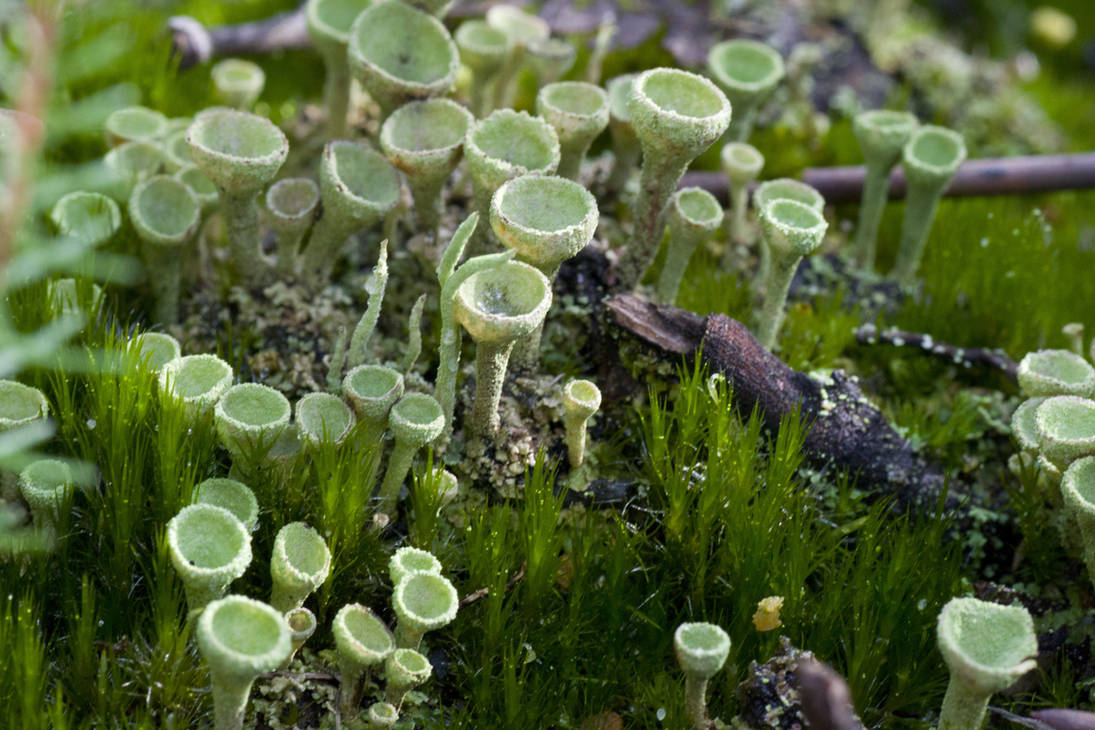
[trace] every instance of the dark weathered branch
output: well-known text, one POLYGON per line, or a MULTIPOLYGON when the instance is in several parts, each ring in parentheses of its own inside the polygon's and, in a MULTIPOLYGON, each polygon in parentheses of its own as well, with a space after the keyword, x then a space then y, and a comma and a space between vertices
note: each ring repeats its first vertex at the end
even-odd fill
POLYGON ((1001 350, 982 348, 963 348, 934 340, 929 334, 917 333, 890 328, 879 331, 874 324, 864 324, 856 330, 856 339, 859 344, 885 344, 900 347, 909 347, 968 368, 976 366, 985 366, 999 370, 1012 380, 1016 380, 1017 364, 1001 350))
POLYGON ((836 467, 856 475, 861 486, 881 495, 893 496, 900 508, 933 509, 944 482, 940 471, 912 449, 862 393, 856 380, 837 370, 824 382, 792 369, 762 346, 743 324, 718 313, 705 317, 673 307, 655 305, 632 295, 618 295, 605 302, 619 327, 667 355, 694 357, 698 352, 711 371, 722 373, 732 385, 736 402, 744 413, 756 407, 768 429, 775 432, 782 418, 797 409, 810 426, 804 445, 807 460, 817 468, 836 467))
MULTIPOLYGON (((1004 195, 1095 188, 1095 151, 1086 153, 974 159, 962 164, 945 195, 954 197, 1004 195)), ((829 203, 857 202, 860 198, 865 172, 864 166, 836 166, 838 167, 807 168, 803 171, 802 180, 819 190, 829 203)), ((728 182, 725 174, 710 172, 689 172, 682 178, 681 186, 699 186, 726 200, 728 182)), ((905 194, 905 182, 903 173, 898 166, 890 177, 890 199, 902 199, 905 194)))

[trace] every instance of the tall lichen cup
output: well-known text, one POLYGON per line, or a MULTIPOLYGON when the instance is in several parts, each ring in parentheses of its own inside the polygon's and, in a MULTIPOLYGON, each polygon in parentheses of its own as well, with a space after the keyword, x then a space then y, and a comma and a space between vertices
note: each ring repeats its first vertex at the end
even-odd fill
POLYGON ((545 121, 529 114, 501 108, 475 124, 468 130, 464 151, 467 169, 472 181, 475 206, 479 216, 477 232, 480 249, 490 223, 490 204, 495 191, 506 181, 525 174, 534 173, 549 175, 556 171, 560 158, 560 146, 555 130, 545 121))
POLYGON ((642 149, 632 125, 628 106, 635 74, 626 74, 612 78, 607 84, 610 112, 608 127, 612 141, 612 148, 614 157, 611 171, 605 185, 607 190, 612 193, 618 192, 625 187, 640 160, 642 149))
POLYGON ((362 698, 364 681, 368 672, 372 667, 380 665, 396 648, 393 635, 384 622, 369 609, 359 604, 348 604, 339 610, 332 624, 332 631, 335 640, 341 686, 339 708, 342 721, 345 723, 356 717, 362 698))
MULTIPOLYGON (((561 177, 533 175, 524 175, 506 182, 496 191, 491 204, 491 228, 503 245, 516 251, 518 258, 536 267, 553 283, 562 262, 574 256, 591 241, 600 217, 596 199, 579 183, 561 177)), ((542 323, 522 340, 515 358, 523 368, 534 368, 539 359, 542 323)))
POLYGON ((75 191, 65 195, 57 201, 50 213, 50 219, 60 234, 76 238, 97 247, 110 240, 117 232, 121 226, 121 211, 113 199, 99 193, 84 191, 75 191))
POLYGON ((904 285, 910 285, 914 282, 939 201, 966 156, 966 149, 962 136, 955 131, 937 126, 927 125, 916 130, 902 149, 902 163, 907 183, 905 208, 900 245, 891 276, 904 285))
POLYGON ((1060 469, 1064 469, 1074 461, 1085 456, 1095 455, 1095 400, 1072 395, 1048 396, 1035 410, 1034 420, 1039 446, 1039 453, 1060 469))
POLYGON ((354 412, 343 400, 329 393, 310 393, 303 396, 297 402, 295 408, 295 420, 301 436, 310 445, 315 447, 338 444, 343 441, 355 424, 354 412))
POLYGON ((1095 457, 1087 456, 1074 461, 1065 471, 1060 486, 1065 510, 1069 520, 1078 530, 1078 541, 1082 548, 1084 561, 1088 571, 1089 578, 1095 585, 1095 457))
POLYGON ((642 145, 643 157, 639 194, 635 207, 633 239, 620 259, 617 271, 620 283, 627 288, 635 286, 654 259, 664 231, 666 210, 670 197, 691 161, 720 137, 726 129, 731 117, 731 106, 725 95, 708 79, 679 69, 657 68, 643 72, 634 79, 629 104, 632 125, 642 145))
POLYGON ((196 421, 212 413, 216 404, 224 393, 232 385, 233 371, 230 365, 213 354, 199 354, 181 357, 164 365, 160 372, 160 385, 162 393, 181 402, 191 420, 196 421))
POLYGON ((749 196, 749 185, 754 182, 764 166, 764 156, 754 147, 746 143, 730 142, 723 146, 720 157, 722 168, 728 178, 730 211, 728 234, 733 243, 746 243, 750 238, 750 231, 746 218, 749 196))
POLYGON ((533 41, 526 47, 526 57, 528 65, 534 73, 537 79, 537 85, 542 88, 555 83, 565 75, 573 66, 577 57, 577 51, 573 44, 561 38, 548 37, 533 41))
POLYGON ((19 474, 19 483, 20 491, 29 508, 37 526, 55 530, 60 518, 62 509, 73 492, 75 482, 72 470, 67 463, 56 459, 39 459, 27 465, 19 474))
POLYGON ((441 574, 442 566, 439 560, 431 552, 412 547, 407 546, 398 548, 389 561, 389 576, 393 585, 396 585, 411 573, 422 572, 441 574))
POLYGON ((561 153, 557 175, 573 180, 578 180, 582 162, 592 142, 608 125, 610 110, 607 93, 599 87, 585 82, 573 81, 552 83, 542 87, 536 98, 536 113, 546 120, 555 130, 559 140, 561 153))
POLYGON ((874 267, 877 234, 888 195, 890 172, 901 156, 902 150, 918 124, 915 116, 906 112, 883 110, 871 110, 859 113, 853 121, 853 131, 864 154, 866 166, 866 174, 861 201, 855 241, 855 256, 861 267, 870 270, 874 267))
POLYGON ((249 110, 261 94, 265 85, 266 77, 262 67, 253 62, 236 58, 228 58, 215 63, 211 70, 211 76, 216 94, 220 101, 230 107, 241 110, 249 110))
POLYGON ((279 612, 284 613, 301 606, 306 598, 323 584, 330 572, 331 554, 325 542, 318 532, 303 522, 293 522, 282 527, 276 537, 270 563, 270 571, 273 585, 270 604, 279 612))
POLYGON ((550 26, 542 19, 512 5, 504 4, 495 4, 487 9, 486 21, 490 26, 503 32, 509 40, 509 54, 500 72, 494 82, 493 108, 497 109, 511 106, 515 85, 520 73, 525 67, 525 57, 528 46, 538 41, 542 41, 550 36, 550 26))
POLYGON ((722 628, 714 624, 702 622, 680 624, 674 634, 674 647, 678 662, 686 677, 686 707, 695 730, 706 730, 710 725, 706 708, 706 690, 708 682, 724 665, 729 653, 731 639, 722 628))
POLYGON ((427 658, 415 649, 403 648, 398 648, 385 660, 386 702, 397 709, 401 708, 404 697, 408 691, 426 682, 432 674, 432 666, 427 658))
POLYGON ((531 333, 541 325, 552 301, 551 284, 541 271, 525 263, 512 261, 472 274, 455 292, 454 315, 476 342, 476 391, 469 430, 476 437, 492 436, 501 424, 498 408, 510 354, 515 342, 531 333))
POLYGON ((255 383, 244 383, 230 387, 217 402, 214 412, 214 419, 219 440, 232 456, 234 465, 242 464, 251 465, 263 458, 289 423, 291 408, 288 400, 278 391, 270 387, 255 383))
POLYGON ((405 575, 395 586, 392 596, 392 606, 398 618, 395 634, 397 647, 418 649, 425 633, 446 626, 455 619, 459 606, 458 594, 450 581, 439 574, 426 572, 413 572, 405 575))
POLYGON ((359 15, 351 29, 348 44, 348 56, 352 73, 380 106, 383 119, 400 106, 410 101, 442 96, 453 88, 459 64, 457 49, 447 29, 437 18, 397 0, 378 0, 359 15))
POLYGON ((136 353, 139 359, 150 371, 159 373, 168 363, 181 358, 181 345, 175 338, 165 333, 155 332, 144 332, 134 336, 130 341, 131 350, 136 353))
POLYGON ((174 174, 174 178, 187 185, 196 196, 201 206, 203 215, 207 215, 217 208, 219 201, 219 195, 216 187, 208 177, 194 164, 178 169, 174 174))
POLYGON ((142 256, 146 264, 146 271, 156 297, 155 317, 162 323, 173 324, 179 320, 181 273, 179 261, 183 256, 182 248, 194 238, 201 221, 201 209, 199 201, 188 186, 172 177, 158 174, 137 185, 134 189, 128 204, 130 220, 143 243, 142 256))
POLYGON ((658 299, 667 304, 675 302, 680 285, 689 262, 697 247, 712 236, 719 228, 723 219, 723 210, 717 199, 703 188, 689 187, 677 191, 671 198, 668 217, 669 235, 669 246, 657 286, 658 299))
POLYGON ((1029 397, 1040 396, 1073 395, 1091 398, 1095 396, 1095 368, 1081 356, 1067 350, 1048 349, 1027 353, 1017 366, 1017 378, 1021 392, 1029 397))
POLYGON ((259 506, 253 491, 243 483, 237 480, 228 478, 211 478, 204 480, 195 487, 194 504, 209 504, 226 509, 239 519, 249 532, 254 532, 257 526, 259 514, 259 506))
POLYGON ((275 271, 282 276, 288 276, 294 274, 296 270, 301 240, 313 222, 320 199, 320 191, 315 182, 307 178, 287 178, 272 184, 266 193, 265 200, 270 220, 277 233, 276 258, 275 271))
POLYGON ((130 106, 115 110, 106 119, 104 123, 104 133, 107 145, 111 147, 116 147, 126 142, 134 141, 143 142, 151 142, 162 136, 167 128, 168 119, 161 113, 143 106, 130 106))
POLYGON ((389 414, 389 427, 394 439, 394 445, 379 493, 378 511, 393 518, 400 489, 412 464, 415 454, 441 434, 445 422, 442 408, 434 397, 420 393, 409 393, 393 405, 389 414))
MULTIPOLYGON (((812 207, 820 213, 824 210, 825 202, 823 196, 812 186, 791 178, 779 178, 765 181, 756 186, 752 197, 753 207, 759 218, 760 212, 769 204, 777 200, 792 200, 812 207)), ((771 265, 771 254, 763 234, 759 241, 759 263, 754 286, 754 293, 763 292, 767 284, 771 265)))
POLYGON ((950 671, 950 678, 940 714, 939 730, 978 730, 983 724, 988 702, 993 693, 1007 689, 1021 677, 1036 667, 1037 641, 1031 616, 1022 605, 1006 606, 970 598, 954 598, 945 605, 939 614, 937 626, 938 646, 950 671))
POLYGON ((599 388, 592 381, 581 379, 569 381, 563 390, 564 420, 569 463, 573 469, 579 468, 584 462, 588 420, 596 413, 601 403, 601 394, 599 388))
POLYGON ((382 437, 387 426, 389 413, 393 405, 404 395, 404 382, 403 375, 395 369, 378 365, 361 365, 352 369, 344 378, 342 386, 343 394, 350 402, 357 417, 364 425, 364 436, 366 443, 375 443, 382 437))
POLYGON ((471 93, 471 109, 477 118, 489 114, 494 81, 507 58, 510 51, 509 39, 504 32, 489 25, 485 20, 473 19, 464 22, 455 30, 454 37, 462 63, 472 71, 474 76, 471 93))
POLYGON ((305 11, 308 33, 314 45, 321 55, 325 63, 324 106, 327 112, 327 136, 330 140, 345 136, 349 102, 350 76, 347 48, 351 28, 356 17, 372 4, 372 0, 308 0, 305 11))
POLYGON ((283 615, 267 605, 244 596, 232 595, 209 604, 198 619, 196 636, 199 648, 210 668, 215 716, 215 730, 242 730, 247 703, 253 683, 260 675, 277 669, 286 661, 292 650, 290 631, 283 615))
POLYGON ((406 175, 413 197, 420 229, 430 235, 435 242, 443 211, 442 188, 462 157, 465 135, 475 118, 464 107, 448 99, 437 98, 405 104, 388 116, 381 128, 380 146, 391 163, 406 175))
POLYGON ((289 145, 284 133, 269 120, 246 112, 223 108, 213 108, 200 113, 188 129, 186 139, 190 146, 192 160, 216 186, 224 212, 232 263, 237 275, 248 284, 256 284, 263 267, 256 265, 261 261, 258 192, 272 180, 287 156, 289 145))
POLYGON ((287 611, 284 616, 290 630, 291 650, 289 656, 282 665, 282 669, 287 668, 299 650, 315 632, 318 626, 316 616, 307 608, 302 606, 287 611))
POLYGON ((122 203, 128 200, 134 187, 140 182, 158 173, 164 165, 164 155, 161 149, 153 143, 140 141, 129 141, 109 150, 103 159, 105 168, 112 178, 110 189, 110 194, 122 203))
POLYGON ((184 508, 168 522, 166 539, 171 560, 184 585, 188 608, 193 611, 203 608, 206 604, 223 596, 231 582, 243 575, 252 560, 251 537, 243 523, 226 509, 210 504, 194 504, 184 508))
POLYGON ((320 167, 320 187, 324 214, 314 228, 303 253, 302 262, 302 274, 311 286, 321 286, 328 280, 342 248, 348 237, 358 230, 372 227, 394 208, 398 200, 400 187, 398 174, 383 155, 364 144, 336 139, 325 146, 320 167))
POLYGON ((771 266, 765 288, 765 298, 758 327, 757 338, 763 346, 770 349, 774 348, 784 314, 784 307, 792 278, 801 260, 819 247, 824 237, 828 224, 818 211, 804 204, 791 200, 775 200, 762 209, 760 215, 765 241, 771 256, 771 266))
POLYGON ((774 90, 786 73, 782 58, 776 50, 760 42, 742 39, 735 39, 716 44, 709 50, 707 61, 708 69, 714 79, 725 92, 734 108, 734 118, 730 124, 728 134, 731 141, 746 142, 751 134, 758 109, 774 90))

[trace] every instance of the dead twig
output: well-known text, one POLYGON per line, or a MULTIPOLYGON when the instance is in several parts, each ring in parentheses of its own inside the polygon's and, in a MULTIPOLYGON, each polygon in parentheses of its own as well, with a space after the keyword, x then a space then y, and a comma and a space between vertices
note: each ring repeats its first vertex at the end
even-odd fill
MULTIPOLYGON (((489 587, 484 587, 464 597, 459 602, 459 607, 465 607, 489 595, 489 587)), ((515 586, 525 575, 525 567, 523 564, 516 574, 507 581, 506 588, 507 592, 515 586)))
POLYGON ((918 333, 890 328, 879 330, 875 325, 867 323, 856 329, 856 341, 863 345, 885 344, 900 347, 910 347, 929 355, 948 360, 965 368, 984 366, 999 370, 1011 380, 1016 380, 1017 364, 1001 350, 984 348, 964 348, 934 340, 930 334, 918 333))

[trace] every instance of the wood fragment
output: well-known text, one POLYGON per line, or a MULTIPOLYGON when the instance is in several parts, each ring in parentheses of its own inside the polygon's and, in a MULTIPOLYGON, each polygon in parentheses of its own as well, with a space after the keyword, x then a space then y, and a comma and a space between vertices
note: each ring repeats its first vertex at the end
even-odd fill
POLYGON ((859 327, 855 334, 857 343, 864 345, 882 344, 916 349, 927 355, 931 355, 965 367, 983 366, 998 370, 1012 381, 1017 380, 1017 363, 999 349, 957 347, 934 339, 930 335, 891 328, 880 330, 874 325, 867 323, 859 327))
POLYGON ((817 468, 836 468, 856 475, 860 486, 878 495, 892 497, 900 510, 934 511, 944 483, 941 471, 912 449, 862 393, 857 380, 838 370, 824 381, 791 369, 758 342, 743 324, 718 313, 705 317, 674 307, 656 305, 632 295, 617 295, 605 302, 617 326, 667 356, 691 358, 699 355, 712 373, 722 373, 732 386, 735 402, 744 414, 757 409, 767 429, 775 433, 782 418, 797 409, 810 427, 803 446, 808 463, 817 468))
POLYGON ((845 680, 830 667, 815 659, 800 661, 795 676, 798 682, 801 705, 810 730, 863 730, 864 726, 854 711, 850 690, 845 680))

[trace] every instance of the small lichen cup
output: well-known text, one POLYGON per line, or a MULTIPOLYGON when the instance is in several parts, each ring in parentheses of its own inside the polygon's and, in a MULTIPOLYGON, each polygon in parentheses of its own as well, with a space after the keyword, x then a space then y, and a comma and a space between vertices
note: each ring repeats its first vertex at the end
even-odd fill
POLYGON ((393 585, 397 584, 410 573, 419 572, 425 572, 440 575, 442 568, 440 561, 433 554, 428 551, 408 546, 404 546, 396 550, 389 562, 389 576, 393 585))
POLYGON ((341 687, 339 707, 342 721, 346 723, 356 717, 362 697, 364 683, 371 668, 380 665, 396 648, 394 637, 386 625, 368 608, 359 604, 347 604, 338 611, 332 624, 332 632, 335 639, 341 687))
POLYGON ((1074 395, 1048 396, 1035 410, 1035 429, 1038 435, 1039 453, 1059 469, 1063 470, 1074 461, 1087 455, 1095 455, 1095 401, 1074 395))
POLYGON ((178 169, 174 174, 174 178, 187 185, 198 199, 202 210, 203 216, 207 216, 217 208, 219 203, 219 195, 216 187, 208 177, 194 164, 178 169))
POLYGON ((686 707, 695 730, 706 730, 710 725, 706 708, 706 690, 708 682, 723 666, 730 651, 730 638, 722 628, 713 624, 701 622, 679 624, 674 634, 674 647, 678 662, 686 677, 686 707))
POLYGON ((325 63, 324 106, 327 112, 327 123, 326 134, 328 139, 345 137, 350 88, 350 75, 347 48, 351 28, 356 17, 372 4, 372 0, 308 0, 305 10, 308 34, 325 63))
POLYGON ((162 393, 181 402, 191 420, 196 421, 212 413, 216 404, 232 383, 233 371, 230 365, 213 354, 198 354, 181 357, 164 365, 160 371, 160 387, 162 393))
POLYGON ((317 287, 326 283, 346 241, 355 231, 372 227, 394 208, 399 198, 400 185, 398 174, 385 157, 365 144, 336 139, 325 146, 320 167, 320 187, 323 206, 323 215, 315 226, 304 250, 301 264, 302 274, 308 284, 317 287))
POLYGON ((853 131, 864 154, 866 171, 854 245, 856 260, 864 269, 871 270, 874 266, 877 235, 888 194, 890 172, 900 158, 903 148, 918 125, 917 119, 911 113, 886 110, 869 110, 856 115, 853 122, 853 131))
POLYGON ((1020 389, 1027 397, 1063 395, 1074 395, 1084 397, 1095 397, 1095 368, 1081 356, 1067 350, 1040 350, 1025 354, 1017 368, 1017 377, 1020 389))
POLYGON ((277 610, 284 613, 301 606, 307 597, 324 583, 329 575, 331 563, 331 553, 320 534, 304 522, 293 522, 283 526, 277 533, 270 562, 272 589, 270 604, 277 610))
POLYGON ((49 401, 41 390, 13 380, 3 379, 0 383, 0 433, 4 433, 45 418, 50 414, 49 401))
POLYGON ((454 41, 457 45, 462 63, 472 71, 474 76, 471 88, 471 109, 476 117, 481 117, 489 113, 494 81, 510 53, 509 39, 504 32, 489 25, 484 19, 472 19, 463 22, 454 32, 454 41))
POLYGON ((712 237, 722 224, 723 210, 717 199, 704 189, 695 187, 679 189, 671 198, 668 216, 669 237, 668 248, 657 285, 657 295, 660 301, 669 304, 674 303, 690 259, 698 246, 712 237))
POLYGON ((281 668, 286 670, 299 650, 315 632, 318 626, 317 618, 308 608, 301 606, 287 611, 284 616, 290 630, 291 651, 281 668))
POLYGON ((515 342, 531 333, 541 325, 552 302, 551 284, 541 271, 523 262, 510 261, 473 274, 459 286, 454 299, 454 315, 476 342, 476 391, 469 429, 471 434, 480 438, 493 435, 501 425, 498 408, 510 354, 515 342))
POLYGON ((221 102, 227 106, 241 110, 249 110, 262 93, 266 81, 265 72, 258 64, 243 59, 227 58, 215 63, 210 71, 216 95, 221 102))
POLYGON ((568 382, 563 391, 564 419, 569 462, 573 470, 581 467, 584 462, 588 420, 597 412, 601 403, 601 394, 596 384, 589 380, 577 379, 568 382))
POLYGON ((143 332, 133 337, 129 343, 132 351, 136 353, 141 362, 152 372, 158 373, 169 363, 181 357, 181 346, 177 339, 165 333, 157 332, 143 332))
POLYGON ((558 176, 578 181, 582 163, 591 144, 608 125, 610 110, 608 96, 604 90, 592 84, 576 81, 551 83, 542 87, 537 95, 535 104, 537 114, 546 120, 555 130, 559 140, 561 156, 557 171, 558 176))
POLYGON ((474 200, 479 219, 476 234, 479 239, 477 248, 482 248, 490 223, 490 208, 493 195, 504 182, 519 176, 534 173, 550 175, 556 171, 560 158, 560 148, 558 138, 554 130, 546 121, 523 112, 517 112, 510 109, 499 109, 476 123, 468 130, 464 150, 467 169, 472 182, 474 200))
POLYGON ((256 263, 261 262, 258 192, 273 179, 288 155, 289 143, 284 133, 269 120, 247 112, 224 108, 206 109, 196 116, 186 135, 193 161, 217 188, 225 219, 232 264, 237 276, 250 285, 257 282, 264 269, 256 263))
POLYGON ((919 127, 910 137, 902 150, 902 166, 905 173, 907 188, 901 239, 896 260, 890 275, 904 285, 911 285, 915 279, 940 198, 966 157, 966 149, 962 136, 953 130, 931 125, 919 127))
POLYGON ((731 241, 738 244, 747 243, 752 236, 746 217, 749 197, 749 185, 753 183, 763 168, 765 160, 762 154, 754 147, 746 143, 730 142, 723 146, 720 157, 722 168, 728 178, 730 211, 728 234, 731 241))
POLYGON ((160 323, 173 324, 179 321, 181 278, 180 259, 184 257, 183 250, 192 240, 201 222, 201 207, 199 201, 188 186, 172 177, 164 175, 156 175, 136 185, 129 200, 128 210, 131 223, 143 243, 142 254, 156 300, 154 315, 160 323))
POLYGON ((577 50, 573 44, 562 38, 550 37, 534 41, 526 47, 526 60, 536 77, 537 84, 541 89, 557 82, 573 67, 577 58, 577 50))
POLYGON ((73 493, 75 482, 72 470, 66 462, 56 459, 38 459, 27 465, 19 474, 19 489, 30 510, 36 525, 54 531, 61 517, 61 511, 73 493))
POLYGON ((950 671, 950 678, 940 714, 939 730, 978 730, 983 724, 988 702, 992 694, 1007 688, 1036 667, 1037 642, 1030 613, 1020 605, 1006 606, 970 598, 954 598, 945 605, 939 614, 937 628, 938 646, 950 671))
POLYGON ((443 210, 442 191, 444 184, 462 157, 465 136, 474 119, 468 109, 448 99, 436 98, 404 104, 390 114, 381 127, 379 143, 388 160, 406 176, 414 201, 419 227, 436 241, 443 210))
POLYGON ((355 424, 355 417, 351 408, 341 399, 331 394, 318 392, 304 395, 297 402, 295 408, 295 420, 301 436, 305 442, 314 447, 326 445, 337 445, 343 441, 355 424))
POLYGON ((442 408, 434 397, 420 393, 411 393, 404 396, 392 406, 389 416, 389 427, 394 439, 394 445, 379 493, 378 512, 394 518, 399 491, 411 467, 415 454, 441 434, 445 422, 442 408))
POLYGON ((392 728, 398 720, 398 709, 393 705, 387 702, 375 702, 369 708, 367 714, 369 726, 375 730, 382 730, 388 728, 392 728))
POLYGON ((104 123, 104 132, 107 145, 112 148, 131 141, 150 142, 162 136, 166 130, 168 121, 166 117, 158 111, 141 106, 130 106, 115 110, 106 119, 104 123))
POLYGON ((230 453, 234 466, 256 464, 264 458, 284 429, 288 426, 292 408, 285 396, 271 387, 255 383, 244 383, 229 387, 215 405, 214 420, 219 441, 230 453))
POLYGON ((234 595, 209 603, 198 619, 196 635, 198 646, 210 669, 216 730, 242 730, 247 703, 254 680, 264 673, 276 670, 286 661, 292 650, 290 631, 283 615, 264 603, 243 596, 234 595))
POLYGON ((1071 463, 1064 473, 1060 485, 1064 508, 1068 519, 1079 533, 1077 542, 1080 544, 1090 580, 1095 584, 1095 457, 1086 456, 1071 463))
POLYGON ((121 226, 121 212, 116 202, 110 198, 99 193, 84 191, 75 191, 62 196, 50 211, 50 220, 61 235, 71 236, 87 243, 92 246, 98 246, 110 240, 117 232, 121 226))
POLYGON ((359 15, 351 29, 348 42, 348 55, 351 72, 380 107, 382 120, 400 106, 410 101, 442 96, 454 87, 460 57, 447 29, 436 17, 416 9, 398 0, 377 0, 359 15))
POLYGON ((407 692, 425 683, 432 674, 432 666, 427 658, 416 650, 408 648, 398 648, 385 659, 385 674, 386 686, 385 699, 387 703, 395 707, 397 711, 401 708, 403 700, 407 692))
POLYGON ((708 79, 679 69, 656 68, 641 73, 634 79, 628 107, 632 125, 641 143, 643 155, 639 193, 634 209, 634 234, 617 267, 617 277, 623 287, 631 288, 637 285, 655 257, 664 231, 666 209, 680 179, 692 160, 720 138, 731 120, 731 106, 725 95, 708 79))
POLYGON ((343 394, 350 402, 357 417, 364 424, 366 443, 374 443, 382 437, 387 425, 389 413, 392 407, 403 395, 405 386, 402 374, 393 368, 377 365, 360 365, 348 372, 343 381, 343 394))
POLYGON ((195 488, 194 504, 209 504, 226 509, 239 519, 244 525, 248 532, 254 532, 258 524, 259 506, 253 491, 246 485, 238 480, 227 478, 209 478, 199 483, 195 488))
POLYGON ((635 74, 623 74, 610 80, 607 85, 610 113, 608 128, 612 139, 613 161, 611 171, 605 183, 606 190, 610 193, 617 193, 625 188, 640 160, 642 149, 631 122, 628 106, 635 74))
POLYGON ((320 191, 316 183, 308 178, 286 178, 275 183, 268 188, 265 196, 266 208, 269 214, 269 219, 277 234, 275 272, 281 276, 290 276, 296 273, 301 240, 312 224, 320 201, 320 191))
MULTIPOLYGON (((815 188, 803 182, 790 178, 778 178, 762 182, 755 187, 752 198, 753 207, 758 217, 766 205, 777 200, 793 200, 809 206, 821 213, 825 206, 824 198, 815 188)), ((763 293, 767 284, 771 263, 771 254, 763 234, 758 241, 759 263, 753 286, 754 294, 763 293)))
POLYGON ((159 142, 163 157, 165 170, 172 174, 183 168, 194 164, 190 156, 189 145, 186 140, 186 127, 168 135, 159 142))
POLYGON ((455 619, 459 605, 458 595, 450 581, 439 574, 423 572, 407 573, 395 586, 392 596, 392 606, 398 618, 395 633, 396 645, 401 648, 418 649, 425 633, 444 627, 455 619))
POLYGON ((210 504, 194 504, 184 508, 168 522, 166 537, 170 558, 183 583, 189 610, 193 612, 206 606, 209 602, 224 596, 230 583, 244 574, 252 559, 251 537, 243 523, 227 509, 210 504))
POLYGON ((164 155, 160 148, 153 143, 131 140, 109 150, 103 159, 104 168, 112 178, 109 185, 110 194, 117 200, 124 203, 128 200, 134 187, 142 181, 160 172, 164 164, 164 155))
POLYGON ((765 288, 765 298, 758 327, 757 338, 764 347, 771 349, 775 347, 779 330, 784 316, 784 307, 792 278, 801 260, 819 247, 824 237, 828 224, 816 209, 792 200, 775 200, 761 210, 760 216, 766 245, 771 254, 771 266, 765 288))
POLYGON ((709 50, 707 60, 708 71, 726 94, 734 109, 734 118, 731 122, 728 131, 729 141, 746 142, 751 134, 757 112, 786 74, 782 58, 776 50, 760 42, 743 39, 735 39, 716 44, 709 50))
POLYGON ((500 3, 491 5, 486 12, 486 21, 490 26, 503 32, 509 41, 509 54, 494 82, 493 108, 497 109, 511 106, 517 80, 521 72, 526 66, 527 47, 536 42, 546 39, 550 36, 550 27, 546 21, 515 6, 500 3))

